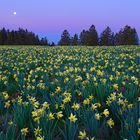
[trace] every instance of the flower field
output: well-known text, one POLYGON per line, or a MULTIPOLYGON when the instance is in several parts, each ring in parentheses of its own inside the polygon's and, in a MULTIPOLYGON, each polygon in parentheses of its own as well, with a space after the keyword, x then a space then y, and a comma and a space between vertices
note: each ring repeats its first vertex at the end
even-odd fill
POLYGON ((48 48, 37 46, 39 47, 15 47, 6 47, 0 47, 0 140, 125 140, 136 140, 140 139, 140 46, 101 47, 56 47, 48 48))

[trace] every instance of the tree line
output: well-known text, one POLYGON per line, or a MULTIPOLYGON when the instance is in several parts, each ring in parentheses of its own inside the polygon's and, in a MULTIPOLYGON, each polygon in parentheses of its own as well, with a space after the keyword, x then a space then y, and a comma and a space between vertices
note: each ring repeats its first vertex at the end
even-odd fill
POLYGON ((19 28, 16 32, 15 30, 9 31, 11 30, 7 30, 4 28, 0 30, 0 45, 48 45, 52 46, 56 45, 52 42, 53 43, 49 44, 47 38, 45 37, 40 39, 38 36, 39 35, 35 35, 33 32, 29 32, 26 28, 25 30, 21 28, 19 28))
MULTIPOLYGON (((79 34, 81 35, 75 34, 74 36, 70 36, 70 33, 66 30, 65 30, 62 32, 60 42, 59 40, 58 45, 65 46, 81 45, 86 46, 105 46, 124 45, 137 45, 139 44, 139 40, 138 35, 136 29, 131 27, 127 25, 123 28, 117 33, 115 35, 114 31, 113 33, 110 27, 108 27, 99 35, 94 25, 92 25, 88 30, 84 30, 79 34)), ((39 37, 32 32, 29 32, 27 29, 25 30, 21 28, 20 28, 16 31, 13 30, 11 31, 4 28, 0 30, 0 45, 44 45, 55 46, 54 42, 50 43, 48 41, 46 37, 40 39, 39 37)))
POLYGON ((90 30, 84 30, 80 33, 79 38, 77 34, 75 34, 72 38, 70 35, 68 31, 66 30, 64 30, 61 36, 61 38, 58 44, 61 45, 78 45, 95 46, 99 45, 102 46, 106 46, 123 45, 139 45, 139 40, 138 35, 136 29, 131 27, 127 25, 123 28, 117 33, 115 35, 114 31, 113 33, 110 27, 108 27, 102 32, 100 36, 98 34, 96 29, 94 25, 93 25, 88 29, 90 30))

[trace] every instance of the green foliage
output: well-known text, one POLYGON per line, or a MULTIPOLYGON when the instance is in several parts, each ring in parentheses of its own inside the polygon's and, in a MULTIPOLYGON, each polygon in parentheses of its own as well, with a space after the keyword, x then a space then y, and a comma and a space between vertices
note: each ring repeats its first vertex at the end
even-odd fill
POLYGON ((135 140, 139 140, 140 136, 140 75, 139 71, 140 67, 140 50, 139 46, 132 46, 128 47, 124 46, 116 47, 69 47, 54 47, 50 48, 40 47, 33 47, 5 46, 0 48, 0 127, 0 140, 26 140, 31 139, 38 140, 55 140, 60 139, 65 140, 92 139, 111 140, 122 140, 126 139, 135 140))

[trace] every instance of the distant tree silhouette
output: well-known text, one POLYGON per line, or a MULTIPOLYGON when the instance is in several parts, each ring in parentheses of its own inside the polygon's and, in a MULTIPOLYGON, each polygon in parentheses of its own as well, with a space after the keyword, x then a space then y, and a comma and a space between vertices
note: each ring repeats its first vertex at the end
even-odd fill
POLYGON ((118 33, 116 33, 114 39, 115 37, 114 42, 114 44, 117 45, 121 45, 122 43, 120 42, 122 42, 121 38, 122 34, 121 31, 118 33))
POLYGON ((80 45, 87 45, 88 33, 88 31, 83 30, 80 34, 80 45))
POLYGON ((138 45, 139 43, 138 35, 135 28, 131 28, 130 26, 126 25, 124 28, 119 31, 119 33, 116 33, 115 38, 115 45, 138 45))
POLYGON ((78 35, 76 33, 73 38, 72 36, 71 43, 72 46, 77 46, 78 44, 78 35))
POLYGON ((1 31, 0 29, 0 45, 4 45, 6 43, 7 37, 7 32, 4 27, 1 31))
POLYGON ((16 44, 15 41, 15 34, 13 30, 12 31, 8 33, 8 36, 6 44, 10 45, 8 44, 12 45, 15 45, 16 44))
POLYGON ((114 44, 114 34, 111 30, 110 27, 108 27, 101 33, 100 40, 100 45, 103 46, 113 46, 114 44))
POLYGON ((41 45, 49 45, 47 38, 48 37, 45 37, 41 39, 40 42, 41 45))
POLYGON ((88 31, 83 30, 80 34, 80 44, 82 45, 93 46, 97 46, 98 44, 98 34, 94 25, 92 25, 89 29, 88 31))
POLYGON ((98 34, 94 25, 92 25, 89 29, 88 33, 88 37, 87 44, 89 46, 97 46, 98 44, 98 34))
POLYGON ((54 42, 50 42, 52 43, 48 45, 50 46, 53 47, 51 46, 56 46, 54 42))
MULTIPOLYGON (((59 45, 67 46, 70 45, 78 45, 95 46, 100 45, 104 46, 123 45, 137 45, 139 44, 139 40, 138 35, 136 29, 131 27, 127 25, 114 35, 114 34, 108 26, 101 34, 100 38, 99 40, 98 34, 94 25, 93 25, 88 29, 90 30, 83 30, 80 34, 79 39, 77 34, 75 34, 71 39, 69 32, 66 30, 64 30, 61 36, 61 38, 58 44, 59 45)), ((7 29, 4 28, 0 29, 0 45, 38 45, 55 46, 54 42, 53 41, 50 45, 46 37, 39 39, 38 35, 37 35, 32 32, 30 32, 26 29, 19 28, 19 29, 15 31, 16 30, 9 31, 11 30, 5 30, 7 29)))
POLYGON ((58 44, 62 46, 69 46, 71 41, 69 32, 66 30, 64 30, 61 36, 61 38, 58 44))
POLYGON ((5 30, 5 29, 4 27, 1 31, 0 29, 0 44, 3 45, 38 45, 40 44, 41 46, 41 43, 38 36, 36 35, 32 32, 28 32, 27 28, 26 30, 25 30, 21 28, 20 27, 17 31, 11 30, 13 31, 5 30))

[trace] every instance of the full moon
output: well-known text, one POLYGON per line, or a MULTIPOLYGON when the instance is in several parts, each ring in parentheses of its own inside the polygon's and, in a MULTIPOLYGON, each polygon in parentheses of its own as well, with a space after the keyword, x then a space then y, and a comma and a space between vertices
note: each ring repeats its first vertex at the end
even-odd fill
POLYGON ((17 15, 17 13, 15 12, 13 12, 13 15, 17 15))

